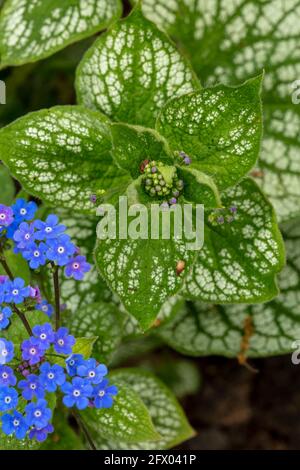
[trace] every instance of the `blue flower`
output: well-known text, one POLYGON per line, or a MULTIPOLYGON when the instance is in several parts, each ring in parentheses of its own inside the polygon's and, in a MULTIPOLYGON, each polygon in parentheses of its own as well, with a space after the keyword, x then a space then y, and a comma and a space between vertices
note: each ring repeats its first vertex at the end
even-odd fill
POLYGON ((54 431, 54 427, 49 423, 48 425, 41 429, 33 428, 30 430, 29 437, 31 439, 35 439, 39 442, 44 442, 47 438, 48 434, 52 433, 54 431))
POLYGON ((72 347, 74 346, 75 342, 75 338, 71 335, 69 335, 69 331, 66 327, 62 327, 58 329, 58 330, 55 334, 54 347, 55 351, 59 354, 63 354, 67 355, 72 353, 72 347))
POLYGON ((13 210, 9 207, 2 204, 0 204, 0 226, 2 227, 6 227, 10 225, 13 221, 14 219, 13 214, 13 210))
POLYGON ((20 222, 26 220, 32 220, 34 217, 37 210, 37 206, 35 202, 28 202, 23 199, 18 199, 14 205, 12 207, 14 215, 16 220, 20 222))
POLYGON ((68 373, 71 377, 77 375, 77 370, 78 366, 84 363, 85 361, 82 355, 80 354, 73 354, 67 358, 66 361, 66 368, 68 373))
POLYGON ((52 412, 51 409, 47 407, 49 405, 45 399, 39 399, 36 403, 32 403, 28 404, 25 408, 26 416, 26 421, 29 426, 34 426, 38 429, 41 429, 47 426, 52 416, 52 412))
POLYGON ((0 390, 0 410, 1 412, 10 410, 16 408, 18 404, 18 395, 17 391, 13 388, 5 387, 1 387, 0 390))
POLYGON ((48 240, 48 244, 49 248, 47 252, 47 256, 50 261, 56 262, 57 265, 61 266, 65 266, 68 262, 70 257, 76 252, 76 248, 74 244, 70 241, 70 237, 67 235, 61 235, 58 239, 48 240))
POLYGON ((14 435, 18 439, 24 439, 29 428, 22 414, 17 411, 15 411, 11 414, 6 414, 1 417, 2 423, 2 432, 6 435, 14 435))
POLYGON ((52 305, 47 302, 47 300, 42 300, 42 302, 38 303, 35 308, 37 309, 35 310, 39 310, 45 313, 49 318, 52 316, 54 309, 52 305))
POLYGON ((38 338, 31 337, 30 339, 26 340, 24 340, 21 346, 22 354, 22 358, 27 361, 28 361, 30 365, 33 365, 39 363, 41 359, 44 355, 45 353, 45 349, 41 344, 40 340, 36 339, 38 338))
POLYGON ((24 279, 18 278, 17 278, 12 281, 9 281, 6 286, 7 290, 7 292, 5 296, 5 302, 18 304, 23 303, 25 298, 29 297, 30 293, 30 287, 24 287, 25 283, 24 279))
POLYGON ((8 341, 3 338, 0 338, 0 364, 5 364, 11 361, 14 357, 14 346, 12 342, 8 341))
POLYGON ((0 311, 0 329, 2 329, 6 328, 9 324, 9 318, 11 317, 12 313, 11 309, 9 307, 5 307, 1 310, 0 311))
POLYGON ((95 359, 91 358, 91 359, 87 360, 81 365, 78 366, 77 370, 77 374, 82 377, 86 377, 89 381, 90 383, 94 384, 98 384, 102 381, 104 376, 107 375, 108 371, 106 366, 102 364, 97 365, 97 361, 95 359))
POLYGON ((44 222, 40 220, 35 220, 34 225, 37 230, 36 234, 36 238, 39 240, 47 240, 56 238, 62 234, 66 229, 67 228, 63 225, 58 225, 59 220, 57 216, 52 214, 47 217, 47 218, 45 222, 44 222))
POLYGON ((32 269, 36 269, 40 266, 41 266, 45 265, 47 260, 46 257, 47 246, 43 243, 41 243, 38 245, 35 243, 31 243, 33 244, 28 245, 24 251, 23 253, 23 257, 28 261, 29 261, 29 265, 32 269))
POLYGON ((40 368, 40 380, 44 387, 46 391, 51 392, 55 392, 58 386, 62 386, 66 381, 66 377, 64 371, 62 367, 56 364, 51 366, 48 362, 44 362, 40 368))
POLYGON ((92 395, 93 391, 93 387, 91 385, 88 380, 76 377, 72 381, 72 383, 66 382, 61 388, 62 392, 66 395, 63 398, 63 403, 69 408, 75 406, 81 410, 86 408, 89 404, 89 399, 92 395))
POLYGON ((91 267, 91 265, 90 264, 86 262, 86 257, 84 256, 79 255, 69 260, 68 264, 66 266, 65 271, 65 275, 68 277, 72 277, 76 280, 82 280, 86 272, 90 271, 91 267))
POLYGON ((26 380, 21 380, 18 384, 18 388, 22 390, 22 394, 23 398, 27 400, 31 400, 35 397, 39 399, 39 398, 43 398, 45 394, 45 390, 42 384, 39 379, 39 377, 33 374, 29 374, 26 380))
POLYGON ((109 382, 106 378, 101 383, 94 388, 93 392, 94 404, 96 408, 108 408, 112 407, 113 403, 113 396, 117 395, 118 391, 117 387, 113 385, 109 386, 109 382))
POLYGON ((24 249, 35 240, 35 237, 34 228, 33 224, 30 225, 25 222, 22 222, 14 233, 13 238, 16 243, 18 248, 22 250, 24 249))
POLYGON ((7 366, 1 365, 0 368, 0 387, 7 386, 12 386, 16 385, 17 381, 17 380, 12 369, 11 368, 7 366))
POLYGON ((52 327, 50 323, 46 323, 42 325, 37 325, 32 329, 33 333, 34 336, 39 340, 40 344, 40 346, 44 349, 48 349, 50 346, 54 341, 55 335, 53 331, 52 327))

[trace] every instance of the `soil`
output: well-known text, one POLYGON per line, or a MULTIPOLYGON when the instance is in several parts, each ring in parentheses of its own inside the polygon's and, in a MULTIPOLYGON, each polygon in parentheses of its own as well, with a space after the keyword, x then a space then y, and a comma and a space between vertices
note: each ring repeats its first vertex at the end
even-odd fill
POLYGON ((197 433, 196 437, 182 444, 179 448, 187 450, 242 450, 246 449, 265 450, 300 450, 300 366, 296 366, 291 363, 290 356, 283 356, 252 361, 251 365, 258 369, 258 373, 254 373, 239 365, 236 361, 222 358, 207 358, 197 360, 203 379, 202 386, 198 394, 184 399, 183 405, 190 421, 197 433))

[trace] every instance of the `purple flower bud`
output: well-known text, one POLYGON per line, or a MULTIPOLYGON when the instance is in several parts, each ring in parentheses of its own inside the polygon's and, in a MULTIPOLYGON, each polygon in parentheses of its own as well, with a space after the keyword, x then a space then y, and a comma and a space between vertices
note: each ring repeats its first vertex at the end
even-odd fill
POLYGON ((192 160, 188 157, 186 157, 184 158, 184 162, 186 165, 190 165, 191 161, 192 160))
POLYGON ((93 193, 90 197, 90 200, 94 205, 97 201, 97 196, 94 194, 93 193))
POLYGON ((174 197, 170 199, 169 201, 170 205, 171 203, 172 205, 177 203, 177 199, 174 197))
POLYGON ((26 369, 22 371, 22 375, 25 377, 27 377, 30 373, 31 372, 27 369, 26 369))
POLYGON ((153 173, 156 173, 157 171, 157 169, 154 165, 151 169, 152 174, 153 173))
POLYGON ((229 209, 231 213, 236 213, 237 211, 237 207, 235 206, 231 206, 233 207, 229 207, 231 208, 229 209))
POLYGON ((168 202, 164 201, 160 206, 161 210, 164 210, 165 211, 169 209, 169 205, 168 202))
POLYGON ((0 285, 5 284, 5 282, 7 282, 9 278, 7 277, 9 276, 4 275, 0 275, 0 285))
POLYGON ((223 224, 224 222, 224 217, 223 216, 219 216, 217 219, 218 224, 223 224))
POLYGON ((30 285, 30 297, 36 299, 39 304, 42 300, 42 298, 40 290, 38 286, 32 287, 30 285))
POLYGON ((178 197, 180 193, 178 190, 173 190, 173 192, 172 192, 174 197, 178 197))

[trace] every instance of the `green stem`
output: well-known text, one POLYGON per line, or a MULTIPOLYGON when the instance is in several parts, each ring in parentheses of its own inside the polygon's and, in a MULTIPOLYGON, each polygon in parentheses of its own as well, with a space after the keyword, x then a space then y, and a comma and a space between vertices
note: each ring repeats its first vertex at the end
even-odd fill
POLYGON ((59 267, 54 265, 52 262, 53 274, 54 293, 55 297, 55 316, 56 332, 59 328, 60 324, 60 297, 59 278, 58 274, 59 270, 59 267))
POLYGON ((78 424, 85 436, 92 450, 97 450, 97 449, 89 432, 82 418, 78 412, 74 409, 72 410, 73 414, 73 415, 78 424))

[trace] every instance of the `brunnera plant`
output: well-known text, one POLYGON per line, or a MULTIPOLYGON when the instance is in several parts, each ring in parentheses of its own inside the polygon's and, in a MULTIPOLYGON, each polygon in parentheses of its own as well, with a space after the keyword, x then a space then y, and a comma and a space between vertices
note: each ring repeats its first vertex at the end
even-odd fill
MULTIPOLYGON (((291 341, 299 337, 299 278, 297 246, 299 223, 287 224, 282 228, 288 250, 286 268, 284 246, 273 204, 282 222, 298 215, 296 153, 299 146, 296 131, 299 113, 288 100, 286 77, 280 59, 280 42, 291 48, 300 24, 291 25, 291 15, 275 0, 260 4, 256 1, 220 2, 220 8, 214 12, 215 2, 195 2, 195 9, 180 1, 164 2, 148 0, 139 3, 126 19, 115 21, 122 14, 119 2, 66 2, 63 8, 54 1, 44 9, 45 2, 7 0, 0 16, 0 66, 16 65, 41 59, 71 43, 109 26, 85 54, 77 69, 75 85, 78 105, 56 107, 28 114, 0 130, 0 158, 28 194, 39 198, 45 217, 56 212, 91 267, 79 285, 72 277, 59 276, 61 302, 68 306, 64 322, 78 342, 83 341, 97 362, 117 362, 118 350, 129 341, 140 338, 152 346, 162 341, 183 354, 194 356, 217 354, 238 358, 244 364, 247 358, 291 351, 291 341), (205 208, 204 247, 198 252, 187 250, 187 240, 96 239, 95 203, 110 202, 118 208, 118 197, 126 194, 131 203, 144 203, 149 210, 153 201, 166 204, 203 203, 205 208), (280 41, 273 34, 277 24, 282 24, 280 41)), ((192 436, 193 432, 174 396, 156 377, 139 369, 118 369, 109 375, 118 392, 110 409, 87 409, 82 417, 87 440, 100 449, 169 448, 192 436)), ((19 327, 17 317, 7 330, 8 339, 17 345, 19 327)), ((41 277, 45 294, 55 302, 55 292, 45 272, 41 277)), ((30 328, 35 326, 36 316, 24 309, 30 328)), ((40 274, 32 264, 27 285, 40 274)), ((54 416, 67 417, 58 400, 54 416)), ((19 445, 10 437, 2 447, 19 445)), ((297 72, 297 64, 288 69, 297 72)), ((12 198, 8 188, 7 202, 12 198)), ((299 2, 292 0, 296 9, 299 2)))

